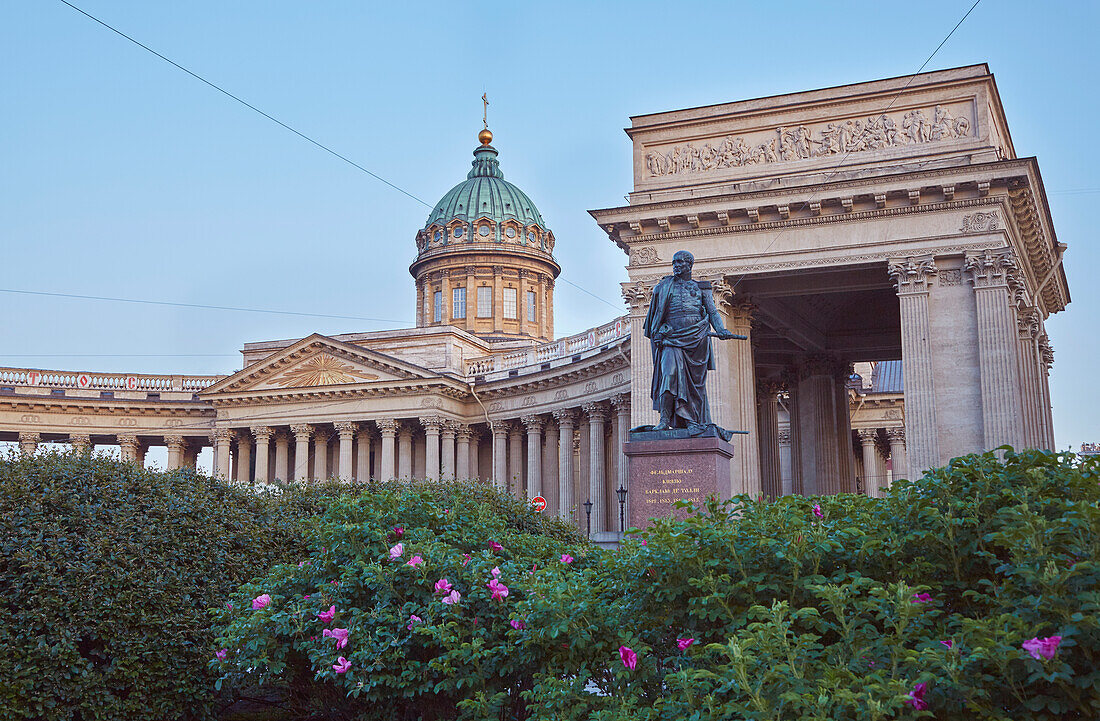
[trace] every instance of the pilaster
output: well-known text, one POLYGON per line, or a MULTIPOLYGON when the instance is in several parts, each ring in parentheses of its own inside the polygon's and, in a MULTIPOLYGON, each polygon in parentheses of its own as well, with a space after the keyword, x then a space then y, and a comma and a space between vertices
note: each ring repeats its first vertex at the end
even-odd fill
POLYGON ((542 432, 544 425, 544 420, 538 416, 525 416, 522 420, 527 432, 527 499, 529 500, 542 495, 542 432))
POLYGON ((574 429, 576 418, 575 411, 571 410, 554 410, 553 415, 558 424, 559 429, 558 460, 558 513, 560 518, 574 520, 576 502, 574 495, 574 446, 576 441, 574 429))

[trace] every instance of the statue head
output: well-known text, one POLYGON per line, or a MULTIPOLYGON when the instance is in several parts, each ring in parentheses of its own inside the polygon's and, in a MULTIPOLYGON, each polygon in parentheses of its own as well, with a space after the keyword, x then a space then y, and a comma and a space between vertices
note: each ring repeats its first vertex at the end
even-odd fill
POLYGON ((674 276, 684 279, 690 279, 692 269, 694 261, 694 256, 689 252, 685 250, 675 252, 672 261, 672 267, 674 276))

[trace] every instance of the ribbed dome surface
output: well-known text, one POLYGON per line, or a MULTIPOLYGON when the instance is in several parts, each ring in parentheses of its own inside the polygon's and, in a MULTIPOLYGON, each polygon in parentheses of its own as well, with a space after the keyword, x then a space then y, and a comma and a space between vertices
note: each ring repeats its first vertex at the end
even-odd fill
POLYGON ((435 206, 427 221, 425 228, 435 225, 445 225, 456 218, 468 223, 486 216, 496 223, 508 220, 515 220, 525 226, 534 224, 545 230, 542 217, 530 198, 517 187, 505 180, 497 159, 498 151, 490 145, 484 145, 475 150, 471 169, 466 180, 452 188, 435 206))

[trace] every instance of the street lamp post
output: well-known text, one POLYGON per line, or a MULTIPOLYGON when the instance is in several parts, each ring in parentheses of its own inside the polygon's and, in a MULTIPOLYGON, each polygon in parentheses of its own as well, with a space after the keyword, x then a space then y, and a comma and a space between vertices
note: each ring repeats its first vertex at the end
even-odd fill
POLYGON ((626 488, 621 485, 616 491, 615 491, 618 497, 619 503, 620 533, 625 533, 625 503, 628 492, 626 488))
POLYGON ((583 504, 585 508, 586 512, 587 520, 587 537, 590 538, 591 536, 591 516, 593 504, 590 499, 583 504))

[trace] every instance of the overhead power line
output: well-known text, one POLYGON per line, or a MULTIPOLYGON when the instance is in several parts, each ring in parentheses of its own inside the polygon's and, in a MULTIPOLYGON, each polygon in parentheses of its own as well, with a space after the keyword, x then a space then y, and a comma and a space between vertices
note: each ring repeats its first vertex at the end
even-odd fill
POLYGON ((158 52, 127 34, 94 16, 66 0, 59 1, 118 35, 189 75, 199 81, 241 104, 308 142, 360 170, 397 191, 429 208, 433 206, 410 192, 389 181, 347 157, 274 117, 261 109, 158 52))
POLYGON ((40 291, 0 288, 0 292, 7 293, 102 301, 204 309, 309 317, 368 321, 385 323, 408 324, 409 320, 387 319, 350 315, 344 315, 265 309, 165 301, 142 299, 134 299, 40 291))

